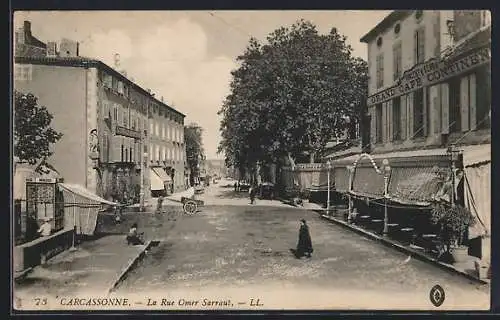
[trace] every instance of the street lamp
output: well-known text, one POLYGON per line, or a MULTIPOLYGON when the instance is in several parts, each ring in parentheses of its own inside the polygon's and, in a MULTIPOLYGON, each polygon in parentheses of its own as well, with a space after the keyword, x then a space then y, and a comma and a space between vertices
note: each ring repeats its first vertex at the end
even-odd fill
POLYGON ((140 178, 141 183, 140 186, 140 210, 141 212, 144 211, 144 203, 145 199, 144 198, 145 192, 144 188, 145 189, 144 181, 145 177, 144 172, 146 167, 147 161, 147 156, 148 156, 147 152, 143 152, 142 155, 141 163, 140 178))
POLYGON ((383 161, 384 170, 383 175, 384 173, 384 220, 383 235, 387 237, 388 231, 388 212, 387 208, 388 196, 388 181, 391 169, 389 165, 389 161, 385 158, 383 161))
POLYGON ((459 154, 459 150, 457 149, 455 145, 452 145, 448 147, 447 152, 450 156, 451 163, 452 177, 452 186, 451 197, 450 201, 452 206, 455 206, 456 188, 455 182, 456 176, 455 178, 456 172, 456 163, 458 159, 459 154))
POLYGON ((327 165, 327 202, 327 215, 330 215, 330 177, 331 163, 329 159, 326 163, 327 165))

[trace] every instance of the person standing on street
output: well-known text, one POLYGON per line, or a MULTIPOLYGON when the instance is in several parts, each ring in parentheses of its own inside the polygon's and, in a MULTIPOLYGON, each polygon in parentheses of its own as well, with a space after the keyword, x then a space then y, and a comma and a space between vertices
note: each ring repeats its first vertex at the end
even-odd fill
POLYGON ((254 204, 255 203, 256 191, 257 193, 256 188, 254 185, 252 185, 249 190, 250 200, 251 201, 250 204, 254 204))
POLYGON ((309 228, 307 224, 305 219, 301 219, 301 225, 299 231, 299 237, 297 247, 294 253, 295 253, 296 258, 300 258, 304 256, 308 257, 306 258, 311 258, 311 254, 312 254, 314 250, 313 250, 311 237, 309 232, 309 228))

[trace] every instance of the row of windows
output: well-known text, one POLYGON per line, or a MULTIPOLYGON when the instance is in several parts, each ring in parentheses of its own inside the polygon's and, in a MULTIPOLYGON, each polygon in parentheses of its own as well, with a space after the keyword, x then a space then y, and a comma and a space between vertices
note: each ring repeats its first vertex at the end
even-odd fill
POLYGON ((145 107, 149 102, 149 109, 151 113, 156 115, 163 116, 168 119, 176 122, 183 125, 183 117, 169 110, 155 102, 153 99, 149 99, 143 95, 138 93, 132 89, 124 82, 119 80, 118 78, 108 74, 101 73, 102 82, 105 87, 110 88, 127 98, 131 98, 135 101, 133 102, 145 107))
POLYGON ((161 146, 153 144, 150 144, 149 156, 150 160, 155 161, 164 161, 169 160, 180 161, 184 161, 184 157, 183 148, 179 147, 173 147, 161 146))
MULTIPOLYGON (((448 106, 448 128, 442 128, 444 132, 462 132, 470 130, 485 129, 490 128, 491 124, 491 80, 488 67, 483 67, 468 76, 454 78, 448 82, 448 90, 446 98, 448 106)), ((409 115, 402 119, 402 109, 407 105, 402 103, 408 96, 397 97, 392 100, 392 118, 389 120, 390 114, 386 112, 387 118, 384 120, 383 105, 379 104, 375 106, 375 143, 383 143, 383 130, 391 121, 392 129, 392 135, 388 141, 398 141, 409 138, 410 139, 426 137, 430 135, 430 96, 428 88, 422 88, 414 92, 412 96, 413 110, 412 121, 408 123, 409 115), (406 138, 406 128, 402 128, 402 121, 411 128, 410 132, 412 135, 406 138)), ((447 125, 441 123, 442 127, 447 125)))
MULTIPOLYGON (((425 62, 425 31, 424 27, 421 27, 415 31, 414 36, 414 63, 416 64, 425 62)), ((393 45, 393 81, 397 80, 402 74, 403 70, 402 61, 402 42, 400 41, 393 45)), ((378 89, 384 86, 384 53, 379 53, 376 58, 376 88, 378 89)))
POLYGON ((155 120, 150 120, 150 131, 152 136, 158 137, 164 139, 169 140, 180 143, 183 143, 184 133, 182 128, 170 126, 165 123, 160 123, 155 120))

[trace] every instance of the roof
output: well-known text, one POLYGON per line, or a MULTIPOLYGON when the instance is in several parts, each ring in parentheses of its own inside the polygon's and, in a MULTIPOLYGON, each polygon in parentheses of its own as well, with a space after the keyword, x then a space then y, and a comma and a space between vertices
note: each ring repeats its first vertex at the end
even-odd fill
POLYGON ((395 10, 392 12, 372 29, 360 39, 360 42, 367 43, 374 39, 375 37, 383 32, 390 27, 396 22, 406 17, 411 14, 414 10, 395 10))
POLYGON ((79 57, 50 57, 52 56, 37 57, 19 56, 15 58, 15 63, 22 64, 28 64, 47 65, 68 67, 97 68, 105 71, 120 79, 143 94, 148 96, 157 103, 161 105, 183 117, 186 116, 182 113, 155 98, 146 90, 135 83, 116 70, 99 60, 87 57, 77 56, 79 57))

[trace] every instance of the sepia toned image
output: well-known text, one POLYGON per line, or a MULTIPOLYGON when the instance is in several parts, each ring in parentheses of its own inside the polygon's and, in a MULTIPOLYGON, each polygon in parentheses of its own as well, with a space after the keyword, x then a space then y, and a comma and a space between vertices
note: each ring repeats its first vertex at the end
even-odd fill
POLYGON ((16 11, 13 16, 12 115, 13 119, 12 226, 12 308, 17 311, 136 310, 154 311, 293 310, 490 310, 491 254, 491 16, 488 10, 215 11, 16 11))

